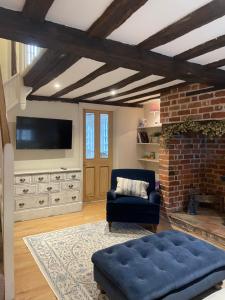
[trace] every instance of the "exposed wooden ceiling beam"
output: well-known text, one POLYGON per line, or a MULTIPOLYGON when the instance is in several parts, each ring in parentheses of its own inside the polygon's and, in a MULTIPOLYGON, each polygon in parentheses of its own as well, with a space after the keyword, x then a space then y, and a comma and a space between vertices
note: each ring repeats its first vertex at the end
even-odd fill
POLYGON ((149 0, 114 0, 100 17, 93 24, 89 29, 87 32, 91 36, 104 38, 106 37, 122 24, 137 10, 147 2, 149 0))
POLYGON ((45 20, 45 17, 47 13, 54 1, 55 0, 26 0, 23 9, 23 15, 26 17, 30 18, 35 21, 42 22, 45 20))
MULTIPOLYGON (((99 99, 99 100, 104 101, 111 99, 117 98, 122 96, 127 95, 141 91, 144 91, 145 89, 157 87, 159 85, 167 83, 170 81, 168 78, 163 78, 140 86, 136 87, 124 92, 119 93, 115 95, 109 95, 105 97, 99 99)), ((85 95, 79 96, 79 99, 88 99, 87 94, 85 95)))
POLYGON ((41 101, 58 102, 69 103, 73 104, 77 104, 81 102, 83 103, 94 104, 108 105, 112 106, 131 107, 141 108, 142 106, 138 104, 132 103, 124 103, 118 104, 117 102, 113 103, 97 101, 80 100, 82 101, 72 99, 70 98, 57 98, 50 96, 27 95, 27 100, 32 101, 41 101))
MULTIPOLYGON (((136 100, 138 101, 141 98, 148 97, 162 93, 174 88, 181 87, 187 85, 187 83, 184 83, 182 82, 169 87, 164 88, 160 88, 151 92, 142 93, 135 96, 128 97, 120 100, 115 101, 119 104, 127 102, 127 101, 136 100)), ((112 103, 111 101, 108 103, 112 103)), ((101 101, 101 99, 98 100, 101 101)), ((145 100, 141 101, 144 102, 144 101, 145 100)))
POLYGON ((221 36, 206 42, 188 50, 179 54, 174 57, 175 59, 184 60, 188 60, 199 56, 209 52, 225 46, 225 35, 224 35, 222 36, 221 36))
POLYGON ((206 66, 206 67, 211 69, 214 68, 218 68, 224 66, 225 66, 225 59, 222 59, 208 64, 204 66, 206 66))
MULTIPOLYGON (((110 92, 110 90, 116 90, 124 87, 130 84, 152 75, 151 73, 145 72, 139 72, 124 79, 118 82, 117 83, 106 87, 89 93, 87 93, 83 95, 82 96, 83 99, 87 99, 95 96, 106 92, 110 92)), ((60 94, 57 93, 52 96, 56 96, 60 97, 61 96, 61 92, 60 94)))
MULTIPOLYGON (((147 0, 114 0, 112 3, 105 11, 96 22, 94 22, 87 32, 89 36, 94 36, 103 38, 107 36, 125 21, 139 8, 147 2, 147 0)), ((64 95, 77 88, 82 86, 80 81, 71 85, 61 91, 59 91, 59 95, 64 95)), ((46 65, 46 69, 43 70, 43 75, 48 77, 48 82, 55 78, 58 73, 54 75, 54 72, 47 74, 48 70, 48 62, 45 61, 46 65)), ((73 61, 68 57, 62 63, 62 69, 64 62, 67 68, 71 66, 73 61)), ((113 70, 113 66, 109 66, 109 70, 108 72, 113 70)), ((40 87, 42 83, 41 81, 38 85, 40 87)), ((37 63, 37 64, 41 63, 41 59, 37 63)), ((89 78, 88 76, 87 81, 88 83, 89 78)), ((84 78, 83 82, 86 84, 84 78)), ((49 0, 45 2, 51 2, 49 0)), ((58 54, 59 57, 62 54, 58 54)), ((115 70, 118 67, 114 67, 115 70)), ((93 74, 97 76, 97 73, 93 74)), ((100 72, 98 76, 101 76, 100 72)), ((30 2, 35 2, 34 0, 30 2)), ((46 0, 41 0, 44 1, 46 0)), ((76 60, 76 55, 75 58, 76 60)), ((35 68, 34 71, 35 73, 35 68)))
POLYGON ((155 34, 151 36, 139 44, 139 47, 143 49, 152 49, 165 44, 193 30, 211 22, 225 15, 225 0, 214 0, 184 17, 183 18, 155 34))
POLYGON ((96 78, 104 74, 112 71, 116 69, 114 66, 109 65, 105 64, 96 70, 92 72, 85 77, 81 79, 75 83, 70 85, 51 96, 54 97, 60 97, 67 94, 72 91, 83 86, 87 84, 96 78))
POLYGON ((86 57, 100 61, 103 61, 114 66, 127 68, 139 71, 149 72, 150 71, 154 74, 166 77, 171 77, 175 79, 182 79, 186 81, 193 81, 210 84, 220 84, 224 82, 225 72, 220 70, 209 70, 197 64, 186 62, 175 61, 174 59, 154 52, 137 49, 136 47, 110 40, 103 40, 91 37, 81 30, 66 27, 61 25, 46 21, 43 23, 32 22, 28 19, 23 17, 22 13, 0 8, 0 37, 30 44, 35 43, 42 47, 70 53, 79 57, 86 57))
POLYGON ((41 58, 41 59, 38 64, 35 64, 33 68, 25 75, 24 80, 24 84, 27 86, 31 86, 33 87, 32 92, 36 91, 41 87, 47 84, 66 70, 72 65, 78 61, 78 60, 82 57, 71 54, 63 54, 59 55, 51 54, 52 52, 51 51, 47 51, 45 56, 41 58), (39 80, 33 82, 32 85, 29 84, 34 77, 35 77, 39 80), (45 63, 47 57, 49 57, 49 53, 52 58, 45 63))
POLYGON ((207 93, 220 90, 223 89, 225 89, 225 83, 224 85, 211 87, 207 87, 202 89, 192 91, 186 92, 186 96, 193 96, 205 93, 207 93))
POLYGON ((135 101, 134 104, 141 104, 149 101, 152 100, 160 98, 160 96, 158 97, 149 97, 148 99, 135 101))

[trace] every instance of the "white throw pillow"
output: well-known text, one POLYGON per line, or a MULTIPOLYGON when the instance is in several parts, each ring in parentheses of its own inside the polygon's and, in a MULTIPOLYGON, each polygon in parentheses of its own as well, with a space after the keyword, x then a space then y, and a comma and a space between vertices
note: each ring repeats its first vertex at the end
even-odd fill
POLYGON ((127 178, 117 177, 117 187, 115 192, 118 194, 132 196, 136 196, 141 197, 145 199, 148 199, 147 190, 149 183, 144 181, 138 180, 132 180, 127 178))

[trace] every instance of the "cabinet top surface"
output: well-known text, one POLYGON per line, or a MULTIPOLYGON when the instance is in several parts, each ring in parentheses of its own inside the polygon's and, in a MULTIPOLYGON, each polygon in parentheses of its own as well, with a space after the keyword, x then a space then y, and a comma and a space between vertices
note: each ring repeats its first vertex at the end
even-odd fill
POLYGON ((81 169, 79 168, 62 168, 64 169, 58 168, 54 168, 56 169, 49 169, 33 170, 15 170, 14 175, 23 175, 28 174, 26 175, 32 174, 49 173, 57 173, 74 172, 81 172, 81 169))

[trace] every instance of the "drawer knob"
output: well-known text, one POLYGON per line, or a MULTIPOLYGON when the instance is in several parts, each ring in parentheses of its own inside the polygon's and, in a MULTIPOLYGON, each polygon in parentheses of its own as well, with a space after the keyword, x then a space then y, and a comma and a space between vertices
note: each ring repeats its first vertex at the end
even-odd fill
POLYGON ((43 205, 44 204, 44 200, 40 200, 39 203, 41 205, 43 205))
POLYGON ((74 179, 76 178, 76 175, 73 175, 71 176, 73 180, 74 179))
POLYGON ((74 185, 72 183, 70 186, 69 184, 69 188, 72 189, 74 185))
POLYGON ((72 196, 72 200, 75 200, 77 197, 76 196, 72 196))
POLYGON ((25 203, 19 203, 19 207, 21 208, 24 207, 25 203))
POLYGON ((23 189, 23 193, 25 193, 25 194, 29 192, 29 189, 23 189))
POLYGON ((59 202, 60 200, 60 198, 55 198, 55 202, 59 202))
POLYGON ((52 190, 52 187, 47 187, 47 190, 50 191, 52 190))
POLYGON ((39 182, 40 181, 43 181, 44 177, 38 177, 39 182))
POLYGON ((57 181, 58 180, 60 179, 60 176, 57 176, 55 177, 57 181))
POLYGON ((23 183, 25 182, 25 178, 20 178, 20 182, 23 183))

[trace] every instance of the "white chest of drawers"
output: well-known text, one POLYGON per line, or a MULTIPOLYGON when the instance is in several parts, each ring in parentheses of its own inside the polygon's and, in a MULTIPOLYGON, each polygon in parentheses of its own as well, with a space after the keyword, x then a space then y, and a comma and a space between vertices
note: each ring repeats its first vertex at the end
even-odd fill
POLYGON ((72 212, 80 211, 82 209, 81 192, 81 170, 72 168, 70 169, 39 170, 33 171, 28 171, 16 172, 14 176, 14 188, 15 210, 15 221, 18 221, 32 219, 50 216, 72 212))

